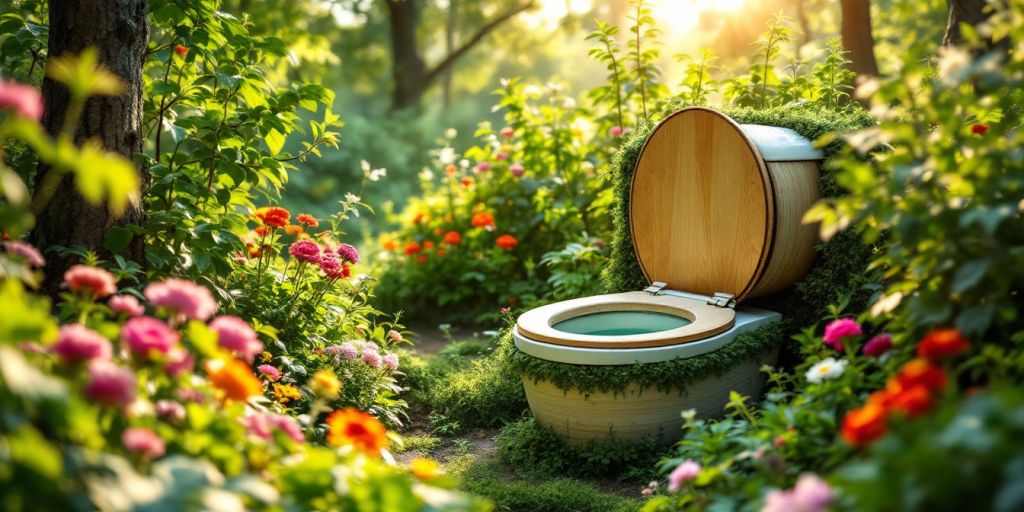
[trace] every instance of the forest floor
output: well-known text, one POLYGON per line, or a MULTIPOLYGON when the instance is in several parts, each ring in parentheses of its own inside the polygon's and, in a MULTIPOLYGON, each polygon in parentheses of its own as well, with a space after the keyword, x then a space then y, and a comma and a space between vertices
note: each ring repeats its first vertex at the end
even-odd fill
MULTIPOLYGON (((430 424, 430 410, 423 406, 414 406, 409 412, 409 420, 399 432, 405 444, 393 454, 398 463, 406 465, 416 457, 427 457, 440 463, 445 472, 455 478, 464 490, 487 497, 496 502, 496 510, 540 512, 566 510, 591 511, 635 510, 639 504, 641 484, 606 478, 559 478, 538 476, 530 472, 530 468, 516 468, 502 460, 496 440, 502 428, 477 428, 448 435, 439 432, 430 424)), ((413 324, 410 337, 415 343, 412 352, 421 357, 431 358, 455 340, 483 341, 482 332, 453 326, 445 332, 436 326, 424 324, 413 324)))

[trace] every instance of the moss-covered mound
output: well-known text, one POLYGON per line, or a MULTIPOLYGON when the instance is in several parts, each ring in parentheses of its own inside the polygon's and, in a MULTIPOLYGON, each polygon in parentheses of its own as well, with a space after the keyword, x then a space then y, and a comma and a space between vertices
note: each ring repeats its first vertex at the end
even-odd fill
MULTIPOLYGON (((817 261, 807 275, 790 292, 750 301, 751 304, 782 312, 792 326, 802 326, 816 321, 827 305, 847 296, 854 304, 863 305, 869 293, 864 287, 868 282, 865 272, 871 251, 854 237, 842 234, 819 246, 817 261)), ((831 158, 842 148, 843 141, 838 137, 824 137, 830 134, 838 134, 872 126, 875 122, 865 110, 856 107, 848 111, 832 111, 810 106, 793 106, 765 109, 739 108, 724 109, 725 113, 741 124, 759 124, 791 128, 810 140, 822 142, 826 158, 821 183, 821 190, 825 196, 836 196, 841 192, 831 172, 831 158)), ((612 214, 615 225, 610 262, 603 275, 606 291, 610 293, 643 289, 648 284, 635 255, 628 218, 630 187, 636 163, 650 130, 636 132, 620 149, 612 165, 616 201, 612 214)), ((685 105, 673 105, 675 111, 685 105)))

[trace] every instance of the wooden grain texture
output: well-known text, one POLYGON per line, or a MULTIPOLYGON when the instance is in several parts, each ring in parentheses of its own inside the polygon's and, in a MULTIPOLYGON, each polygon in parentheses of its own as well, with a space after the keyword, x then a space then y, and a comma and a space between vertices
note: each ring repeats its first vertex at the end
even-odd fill
POLYGON ((633 178, 630 201, 630 221, 635 249, 642 268, 649 280, 666 282, 673 289, 709 295, 719 292, 732 293, 740 300, 750 294, 765 269, 774 231, 775 203, 770 176, 754 145, 732 119, 710 109, 688 107, 663 120, 653 131, 641 152, 633 178))
POLYGON ((644 292, 627 292, 625 293, 600 295, 558 302, 530 310, 517 318, 517 327, 522 335, 533 340, 568 346, 599 348, 635 348, 665 346, 700 340, 725 331, 734 326, 735 310, 712 306, 697 300, 666 295, 654 295, 644 292), (555 329, 552 325, 565 320, 589 314, 608 311, 646 311, 670 314, 689 319, 692 323, 678 328, 652 333, 617 336, 600 336, 570 333, 555 329))
POLYGON ((803 224, 802 219, 806 211, 820 198, 818 161, 801 161, 797 162, 766 162, 772 178, 776 209, 775 234, 767 268, 749 296, 767 295, 783 290, 802 278, 813 262, 815 255, 815 246, 818 241, 818 228, 816 224, 803 224))
POLYGON ((555 431, 564 442, 575 447, 591 440, 604 440, 613 434, 616 438, 637 441, 647 435, 660 436, 664 443, 676 442, 682 435, 680 413, 687 409, 695 409, 699 418, 720 417, 729 398, 729 393, 734 390, 745 396, 759 397, 764 380, 759 368, 764 364, 775 364, 778 353, 776 349, 763 354, 757 361, 748 361, 736 366, 721 376, 710 376, 689 385, 681 395, 678 391, 666 393, 653 388, 640 389, 636 384, 632 385, 623 393, 616 394, 601 392, 585 395, 574 389, 564 392, 547 381, 534 382, 530 377, 522 377, 527 399, 537 421, 555 431))

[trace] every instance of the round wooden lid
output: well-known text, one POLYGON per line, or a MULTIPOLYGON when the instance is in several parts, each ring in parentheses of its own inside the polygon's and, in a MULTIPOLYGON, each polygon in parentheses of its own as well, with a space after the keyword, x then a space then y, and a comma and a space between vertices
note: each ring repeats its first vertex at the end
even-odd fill
POLYGON ((675 112, 654 128, 640 154, 632 182, 630 201, 630 225, 637 257, 648 280, 666 282, 671 289, 709 295, 723 291, 742 299, 750 293, 765 270, 772 243, 775 206, 770 175, 754 144, 733 120, 711 109, 695 107, 675 112))

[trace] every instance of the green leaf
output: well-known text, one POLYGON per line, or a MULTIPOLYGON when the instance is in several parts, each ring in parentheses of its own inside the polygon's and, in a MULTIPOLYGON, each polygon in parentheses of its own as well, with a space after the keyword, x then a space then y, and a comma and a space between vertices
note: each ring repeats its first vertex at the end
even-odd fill
POLYGON ((121 227, 112 227, 107 230, 104 236, 104 247, 114 254, 119 254, 123 253, 130 243, 134 235, 131 230, 121 227))
POLYGON ((959 267, 954 275, 951 288, 954 293, 963 293, 976 285, 985 275, 990 265, 990 261, 986 259, 970 261, 959 267))
POLYGON ((101 205, 105 201, 110 212, 116 215, 122 214, 127 207, 130 197, 138 193, 139 179, 135 168, 132 163, 120 155, 104 151, 99 142, 92 140, 83 145, 74 162, 69 162, 73 167, 77 187, 85 199, 95 205, 101 205))
POLYGON ((270 129, 265 136, 265 141, 272 156, 279 154, 284 145, 286 137, 275 129, 270 129))

